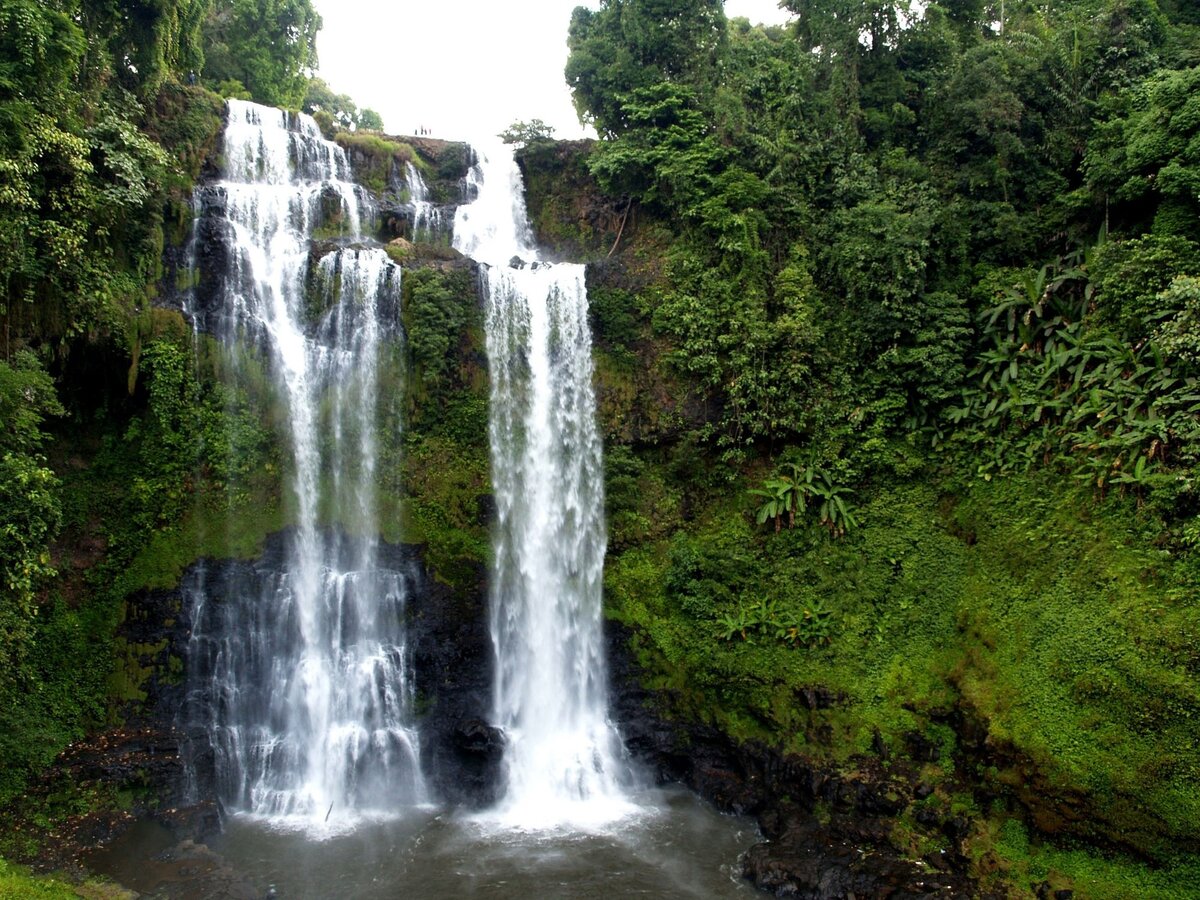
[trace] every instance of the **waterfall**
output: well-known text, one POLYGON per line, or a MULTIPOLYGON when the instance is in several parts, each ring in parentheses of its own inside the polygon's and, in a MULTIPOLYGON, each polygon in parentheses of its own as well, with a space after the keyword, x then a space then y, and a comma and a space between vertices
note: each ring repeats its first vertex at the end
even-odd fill
POLYGON ((520 174, 509 149, 499 145, 480 152, 467 191, 477 199, 456 211, 454 246, 479 262, 486 301, 486 342, 491 376, 490 445, 497 513, 491 592, 491 630, 497 662, 493 713, 506 734, 506 794, 497 813, 505 823, 524 828, 601 825, 631 811, 621 786, 629 780, 623 745, 607 714, 607 686, 602 633, 602 572, 606 545, 601 441, 596 426, 584 266, 541 262, 531 237, 520 174))
POLYGON ((382 375, 389 370, 398 340, 400 271, 379 248, 361 246, 362 225, 374 215, 369 197, 351 182, 346 155, 308 117, 231 99, 224 139, 224 171, 202 212, 220 223, 227 255, 224 270, 211 274, 221 282, 219 306, 205 320, 225 346, 248 345, 262 353, 275 390, 286 403, 290 493, 296 519, 279 560, 238 568, 236 577, 206 578, 202 569, 183 586, 194 624, 189 652, 188 701, 206 712, 219 795, 227 808, 282 824, 317 827, 350 825, 366 814, 388 814, 425 800, 403 619, 415 574, 400 564, 380 562, 376 490, 382 375), (313 262, 311 240, 317 230, 346 244, 313 262))
POLYGON ((436 241, 443 233, 443 210, 431 201, 428 187, 416 166, 411 162, 406 162, 406 180, 409 192, 410 202, 413 208, 412 240, 429 242, 436 241))

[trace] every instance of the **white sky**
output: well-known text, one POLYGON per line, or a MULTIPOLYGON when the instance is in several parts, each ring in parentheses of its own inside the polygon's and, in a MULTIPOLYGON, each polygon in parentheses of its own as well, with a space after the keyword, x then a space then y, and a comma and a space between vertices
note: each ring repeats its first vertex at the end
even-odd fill
MULTIPOLYGON (((319 73, 337 93, 349 94, 359 106, 377 109, 391 133, 408 134, 422 126, 440 138, 465 139, 498 133, 514 121, 539 118, 555 127, 557 138, 583 137, 563 75, 567 54, 566 41, 571 12, 578 5, 598 7, 596 0, 372 0, 313 0, 325 24, 318 37, 319 73)), ((728 17, 744 16, 755 22, 784 23, 788 15, 777 8, 778 0, 725 0, 728 17)))

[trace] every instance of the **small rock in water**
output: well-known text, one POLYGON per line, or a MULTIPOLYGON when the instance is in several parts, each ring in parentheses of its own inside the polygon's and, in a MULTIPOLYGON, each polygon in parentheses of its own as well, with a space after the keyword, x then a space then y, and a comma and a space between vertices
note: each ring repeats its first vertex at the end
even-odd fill
POLYGON ((526 263, 522 258, 515 254, 510 260, 509 263, 510 268, 519 269, 525 268, 526 263))

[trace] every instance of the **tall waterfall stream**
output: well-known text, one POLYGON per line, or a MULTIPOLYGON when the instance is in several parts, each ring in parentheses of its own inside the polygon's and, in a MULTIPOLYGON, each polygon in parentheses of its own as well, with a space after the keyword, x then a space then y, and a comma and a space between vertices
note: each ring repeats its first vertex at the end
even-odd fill
POLYGON ((602 452, 595 421, 590 338, 583 266, 542 263, 531 239, 519 171, 508 147, 483 147, 470 176, 477 200, 458 209, 453 237, 457 248, 479 262, 486 301, 487 349, 491 376, 490 442, 497 513, 491 588, 492 632, 496 655, 495 715, 506 736, 506 792, 500 819, 514 826, 596 825, 636 812, 622 792, 631 780, 619 736, 607 716, 607 682, 602 647, 601 592, 605 544, 602 452))
POLYGON ((218 187, 233 245, 224 279, 223 315, 216 330, 226 346, 245 341, 262 350, 276 389, 286 402, 292 473, 290 486, 297 520, 283 573, 248 573, 212 597, 201 569, 183 586, 195 623, 188 663, 189 694, 208 712, 219 797, 230 811, 296 827, 350 826, 364 815, 388 815, 426 800, 412 718, 412 692, 402 623, 409 577, 378 566, 375 485, 380 368, 385 362, 399 295, 400 271, 379 248, 333 250, 317 262, 317 282, 323 286, 325 312, 313 316, 306 288, 310 238, 315 227, 330 218, 342 221, 350 239, 358 239, 371 205, 349 178, 349 165, 341 148, 324 140, 311 118, 231 100, 224 143, 225 173, 218 187), (321 528, 321 516, 331 514, 357 537, 321 528))
MULTIPOLYGON (((542 261, 530 235, 519 171, 505 146, 479 147, 454 224, 453 245, 479 264, 491 382, 489 430, 496 513, 488 601, 495 667, 492 714, 505 739, 501 798, 493 808, 474 813, 442 808, 422 773, 419 719, 404 618, 419 574, 379 548, 380 427, 399 427, 383 382, 400 374, 400 269, 369 238, 373 202, 351 180, 347 157, 305 116, 230 100, 221 178, 201 214, 224 228, 228 250, 218 310, 205 310, 206 327, 227 347, 251 348, 285 408, 290 500, 295 526, 287 532, 282 559, 211 571, 205 563, 191 569, 182 587, 194 620, 186 674, 185 725, 203 746, 192 766, 209 765, 226 815, 224 831, 208 843, 257 895, 287 898, 605 897, 635 893, 667 898, 707 898, 752 892, 737 874, 737 856, 754 838, 752 822, 720 815, 680 788, 656 789, 637 776, 608 713, 600 610, 605 542, 602 449, 596 427, 584 268, 542 261), (339 237, 316 259, 312 237, 335 226, 339 237)), ((205 881, 228 868, 183 865, 164 828, 146 822, 93 861, 94 867, 155 898, 231 897, 228 884, 205 881)), ((446 226, 412 165, 406 168, 414 234, 435 235, 446 226)))

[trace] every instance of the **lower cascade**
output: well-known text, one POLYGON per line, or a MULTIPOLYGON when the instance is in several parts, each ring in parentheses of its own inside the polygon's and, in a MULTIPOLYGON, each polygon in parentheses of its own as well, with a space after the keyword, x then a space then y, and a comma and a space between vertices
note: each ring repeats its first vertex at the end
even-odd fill
POLYGON ((389 814, 426 800, 413 714, 413 692, 403 622, 414 575, 400 567, 387 567, 379 561, 376 473, 386 402, 380 379, 397 367, 400 270, 381 250, 359 244, 361 221, 371 215, 370 201, 351 181, 347 159, 309 117, 229 100, 223 180, 207 190, 197 227, 219 230, 228 256, 222 271, 201 274, 220 283, 215 309, 193 311, 229 352, 235 383, 257 351, 286 419, 291 499, 296 523, 277 567, 241 566, 238 576, 211 583, 201 569, 183 586, 194 620, 189 657, 187 722, 190 732, 209 745, 212 773, 222 803, 232 811, 300 827, 344 827, 371 813, 389 814), (338 223, 351 243, 310 262, 312 231, 338 223))
POLYGON ((602 573, 606 545, 601 441, 596 426, 584 266, 541 262, 530 235, 520 174, 508 147, 482 149, 468 179, 475 201, 457 210, 454 233, 455 248, 479 262, 486 301, 486 340, 490 371, 490 446, 497 515, 490 596, 492 637, 496 656, 494 715, 506 738, 506 792, 496 813, 503 823, 520 828, 583 827, 611 822, 635 809, 623 793, 631 778, 622 742, 607 714, 607 686, 602 633, 602 573))

